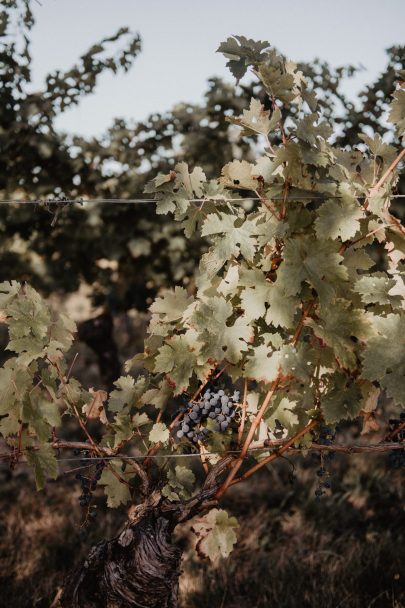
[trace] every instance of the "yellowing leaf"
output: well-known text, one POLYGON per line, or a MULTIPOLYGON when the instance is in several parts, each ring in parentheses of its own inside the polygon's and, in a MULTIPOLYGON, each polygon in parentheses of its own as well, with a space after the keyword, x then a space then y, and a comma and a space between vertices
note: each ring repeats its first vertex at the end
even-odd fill
POLYGON ((280 368, 282 353, 264 345, 256 346, 251 354, 249 354, 244 370, 244 376, 250 378, 268 383, 272 382, 277 378, 280 368))
POLYGON ((266 135, 281 121, 281 113, 278 107, 273 110, 270 118, 270 111, 264 109, 264 107, 258 99, 252 98, 251 100, 249 110, 243 110, 242 116, 236 117, 229 117, 228 121, 239 126, 243 127, 242 135, 249 135, 257 133, 266 135))
POLYGON ((235 160, 228 163, 223 167, 220 182, 223 185, 228 188, 252 190, 256 190, 259 185, 258 179, 252 173, 254 170, 254 165, 246 161, 242 160, 242 161, 235 160))
POLYGON ((152 428, 149 434, 149 438, 150 442, 155 443, 159 442, 164 443, 168 441, 170 434, 169 430, 164 423, 155 423, 152 428))
POLYGON ((209 513, 201 518, 199 518, 197 522, 193 524, 193 530, 199 539, 196 548, 200 555, 207 557, 213 562, 222 557, 227 558, 232 550, 237 540, 235 531, 239 526, 236 517, 229 517, 228 513, 224 510, 216 509, 212 509, 209 513))
POLYGON ((106 414, 104 408, 104 402, 108 396, 107 392, 103 390, 95 390, 94 388, 90 388, 89 391, 92 396, 91 402, 85 404, 82 408, 83 413, 86 415, 87 419, 99 419, 103 424, 107 424, 107 419, 106 414))

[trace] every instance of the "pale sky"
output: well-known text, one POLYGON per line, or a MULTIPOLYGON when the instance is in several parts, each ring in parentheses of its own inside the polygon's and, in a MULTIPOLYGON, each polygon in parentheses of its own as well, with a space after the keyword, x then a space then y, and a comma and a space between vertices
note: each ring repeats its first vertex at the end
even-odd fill
POLYGON ((221 41, 234 33, 257 39, 267 40, 293 60, 311 60, 318 56, 335 66, 350 63, 357 65, 361 64, 367 69, 352 83, 347 83, 345 90, 355 99, 356 91, 382 71, 386 63, 384 49, 395 44, 404 44, 405 0, 233 0, 40 0, 42 4, 32 3, 36 19, 32 40, 34 88, 40 87, 46 74, 55 68, 67 69, 94 43, 116 31, 119 27, 128 26, 142 36, 143 48, 129 73, 116 76, 108 74, 102 77, 94 94, 83 99, 78 107, 65 112, 55 123, 60 129, 89 136, 101 134, 115 117, 144 119, 149 113, 165 111, 179 101, 199 102, 206 88, 206 80, 215 74, 233 80, 225 66, 226 60, 215 51, 221 41))

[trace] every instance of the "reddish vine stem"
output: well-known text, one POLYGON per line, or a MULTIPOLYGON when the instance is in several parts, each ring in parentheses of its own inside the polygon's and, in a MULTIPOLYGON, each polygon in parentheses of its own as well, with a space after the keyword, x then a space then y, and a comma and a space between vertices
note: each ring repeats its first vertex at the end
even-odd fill
POLYGON ((242 445, 241 444, 244 430, 246 417, 247 399, 247 393, 248 383, 246 378, 244 381, 244 390, 242 406, 242 413, 241 420, 238 431, 238 446, 242 445))
MULTIPOLYGON (((383 228, 392 227, 396 227, 403 234, 405 234, 405 229, 399 220, 393 216, 389 214, 389 218, 393 223, 382 227, 369 233, 365 236, 361 237, 354 241, 348 241, 342 244, 338 252, 341 256, 351 246, 369 236, 371 236, 383 228)), ((396 167, 405 155, 405 147, 398 155, 384 173, 378 181, 369 191, 367 199, 376 194, 380 188, 396 167)), ((368 200, 366 200, 364 207, 366 210, 368 206, 368 200)))
POLYGON ((313 420, 303 429, 302 429, 291 438, 281 447, 275 452, 258 463, 237 479, 233 480, 232 485, 233 485, 242 481, 254 474, 258 470, 267 464, 278 458, 291 447, 294 443, 318 424, 320 422, 317 420, 313 420))
POLYGON ((369 197, 376 193, 396 167, 405 155, 405 147, 398 155, 387 169, 378 182, 371 188, 369 197))
POLYGON ((295 346, 303 329, 305 322, 305 321, 309 315, 316 301, 316 298, 313 298, 309 303, 306 309, 304 309, 304 310, 298 325, 291 341, 292 346, 295 346))
MULTIPOLYGON (((243 463, 255 433, 271 400, 281 380, 282 376, 280 371, 272 384, 255 418, 252 423, 247 436, 240 455, 234 463, 228 476, 217 492, 217 498, 221 497, 226 491, 232 482, 243 463)), ((304 323, 310 312, 317 298, 314 298, 303 312, 299 323, 294 333, 291 343, 294 347, 304 327, 304 323)))
POLYGON ((236 461, 234 463, 225 481, 217 492, 216 497, 219 498, 223 495, 231 484, 239 469, 242 465, 248 451, 251 442, 264 414, 271 399, 281 379, 280 372, 272 384, 271 389, 268 391, 260 409, 252 423, 240 454, 236 461))
POLYGON ((287 206, 287 202, 289 189, 289 183, 287 179, 284 184, 283 200, 281 213, 280 215, 280 219, 285 219, 286 215, 287 206))

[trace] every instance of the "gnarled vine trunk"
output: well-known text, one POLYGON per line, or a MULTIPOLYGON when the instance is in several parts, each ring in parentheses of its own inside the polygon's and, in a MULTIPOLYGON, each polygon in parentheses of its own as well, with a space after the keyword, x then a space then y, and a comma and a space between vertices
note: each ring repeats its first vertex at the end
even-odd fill
POLYGON ((84 564, 69 577, 62 598, 62 606, 72 608, 177 608, 178 585, 180 570, 181 550, 173 544, 171 538, 173 527, 171 520, 153 511, 146 514, 138 522, 128 524, 120 535, 109 541, 102 541, 92 549, 84 564))
POLYGON ((144 502, 136 507, 121 533, 111 540, 101 542, 92 548, 84 564, 71 573, 66 582, 60 602, 63 608, 178 608, 178 591, 180 571, 181 551, 172 541, 172 534, 177 524, 185 521, 216 503, 213 499, 218 487, 218 478, 227 467, 232 457, 227 456, 212 468, 205 481, 202 490, 195 496, 187 501, 172 503, 163 499, 159 491, 155 491, 146 498, 144 502))

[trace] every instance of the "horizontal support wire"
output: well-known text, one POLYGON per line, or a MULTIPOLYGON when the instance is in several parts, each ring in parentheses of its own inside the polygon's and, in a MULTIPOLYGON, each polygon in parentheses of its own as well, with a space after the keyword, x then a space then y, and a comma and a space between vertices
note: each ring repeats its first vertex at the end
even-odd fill
MULTIPOLYGON (((82 204, 86 203, 109 204, 150 204, 159 202, 160 199, 104 199, 100 198, 88 199, 81 198, 77 199, 70 199, 4 199, 0 200, 0 204, 45 205, 58 204, 62 205, 69 204, 82 204)), ((248 201, 260 201, 264 198, 256 197, 246 197, 242 198, 201 198, 189 199, 190 203, 218 202, 216 203, 237 202, 242 203, 248 201)), ((316 192, 314 195, 302 195, 288 196, 287 201, 315 200, 338 199, 342 199, 342 196, 325 194, 316 192)), ((285 197, 272 197, 270 196, 268 200, 284 202, 285 197)), ((386 197, 392 199, 405 198, 405 194, 399 194, 386 197)), ((353 197, 359 200, 364 200, 368 197, 363 196, 361 197, 353 197)))
MULTIPOLYGON (((383 444, 357 445, 335 445, 313 444, 310 449, 315 450, 349 453, 379 452, 400 449, 405 449, 404 443, 385 443, 383 444)), ((165 454, 148 456, 148 459, 181 458, 204 458, 207 456, 213 456, 236 455, 241 453, 241 450, 230 450, 225 453, 213 452, 209 452, 185 454, 165 454)), ((121 455, 113 455, 115 456, 97 457, 88 457, 60 458, 57 461, 93 461, 112 460, 116 459, 121 460, 142 460, 146 458, 146 455, 131 456, 121 455)), ((259 452, 276 451, 282 447, 283 443, 273 446, 262 446, 250 448, 248 452, 259 452)), ((300 448, 291 447, 290 451, 303 452, 300 448)))
MULTIPOLYGON (((60 462, 90 462, 117 460, 144 460, 147 456, 148 459, 203 458, 207 456, 221 456, 241 453, 240 449, 229 450, 225 453, 215 452, 209 452, 185 454, 157 454, 148 456, 144 454, 133 456, 122 454, 99 456, 77 456, 65 458, 56 458, 60 462)), ((382 452, 400 449, 405 449, 405 444, 402 442, 387 442, 389 443, 369 444, 365 445, 357 444, 348 445, 340 444, 336 444, 328 445, 313 443, 309 449, 313 451, 327 451, 353 454, 354 453, 382 452)), ((285 441, 281 440, 273 444, 250 447, 249 452, 259 452, 276 451, 283 447, 285 441)), ((0 458, 8 459, 12 459, 15 454, 11 453, 0 455, 0 458)), ((303 452, 300 448, 291 447, 288 451, 295 452, 303 452)), ((68 449, 61 447, 54 446, 54 449, 68 449)), ((87 447, 91 449, 91 444, 87 447)))

